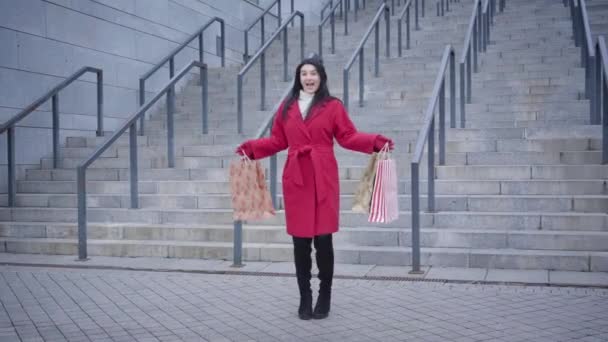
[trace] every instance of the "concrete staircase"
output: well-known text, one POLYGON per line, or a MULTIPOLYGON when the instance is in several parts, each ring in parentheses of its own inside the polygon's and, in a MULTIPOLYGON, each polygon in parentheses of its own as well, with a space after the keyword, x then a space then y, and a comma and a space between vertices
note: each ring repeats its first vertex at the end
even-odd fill
MULTIPOLYGON (((534 1, 510 0, 505 13, 497 16, 490 47, 480 60, 480 73, 474 75, 473 103, 467 105, 467 128, 448 130, 447 165, 437 167, 437 213, 422 213, 422 264, 439 266, 608 271, 607 166, 600 165, 600 130, 587 124, 589 103, 582 99, 584 72, 578 64, 579 52, 573 44, 569 10, 554 0, 534 1)), ((210 135, 200 135, 200 87, 193 81, 179 94, 176 118, 176 169, 166 168, 165 116, 157 112, 147 123, 146 135, 139 139, 141 209, 128 209, 128 137, 124 137, 88 170, 89 255, 144 256, 229 259, 232 255, 232 227, 227 168, 236 144, 252 136, 269 112, 257 110, 259 72, 257 66, 246 79, 245 135, 236 134, 236 68, 210 70, 210 135)), ((421 20, 421 31, 412 31, 412 49, 397 59, 394 21, 390 59, 386 60, 381 37, 381 77, 373 78, 373 39, 367 44, 365 106, 357 106, 357 64, 351 70, 350 113, 359 130, 382 133, 393 138, 397 145, 395 156, 400 173, 399 192, 401 218, 389 225, 368 224, 366 216, 350 212, 352 197, 369 156, 336 148, 341 180, 341 231, 335 237, 337 263, 403 265, 410 264, 410 185, 409 162, 445 44, 454 44, 458 57, 471 11, 470 2, 455 3, 443 19, 434 16, 434 2, 428 1, 427 17, 421 20)), ((89 137, 71 137, 65 143, 62 169, 52 169, 50 159, 43 159, 39 170, 28 170, 26 178, 18 182, 18 208, 0 208, 0 250, 17 253, 76 254, 76 188, 74 167, 104 139, 89 137)), ((246 260, 286 261, 292 258, 291 238, 285 233, 283 211, 275 219, 245 224, 243 254, 246 260)), ((330 55, 327 32, 324 57, 332 94, 342 97, 342 69, 366 28, 380 2, 371 1, 345 38, 339 25, 336 55, 330 55)), ((282 82, 282 49, 277 41, 267 57, 269 108, 289 84, 282 82)), ((317 49, 316 29, 307 28, 307 53, 317 49)), ((291 43, 289 61, 299 60, 299 44, 291 43)), ((421 185, 423 210, 425 203, 426 180, 421 185)), ((279 154, 279 174, 285 159, 285 153, 279 154)), ((296 42, 296 30, 288 36, 296 42)))

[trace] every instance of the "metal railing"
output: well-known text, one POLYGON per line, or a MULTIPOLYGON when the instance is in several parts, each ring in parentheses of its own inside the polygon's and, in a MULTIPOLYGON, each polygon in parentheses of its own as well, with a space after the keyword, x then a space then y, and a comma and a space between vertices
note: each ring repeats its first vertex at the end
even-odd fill
POLYGON ((258 59, 260 60, 260 95, 261 99, 260 110, 265 110, 266 76, 266 66, 265 55, 266 51, 279 34, 283 33, 283 65, 284 67, 283 80, 288 82, 288 42, 287 27, 290 22, 294 21, 296 17, 300 17, 300 49, 301 59, 304 59, 304 16, 301 12, 297 11, 291 14, 272 35, 256 53, 246 64, 237 75, 237 130, 239 134, 243 134, 243 81, 244 77, 258 59))
MULTIPOLYGON (((221 66, 225 68, 225 25, 224 20, 218 17, 215 17, 211 19, 198 30, 177 47, 139 79, 139 105, 142 106, 145 102, 145 81, 149 78, 164 65, 169 61, 169 78, 173 78, 175 71, 175 56, 193 41, 198 38, 198 44, 199 62, 204 64, 204 41, 203 34, 206 29, 216 22, 220 23, 221 66)), ((140 117, 140 126, 139 131, 140 135, 144 135, 145 129, 144 125, 145 119, 145 114, 140 117)), ((203 133, 208 134, 207 118, 204 116, 202 124, 203 133)), ((170 93, 174 93, 174 89, 170 89, 170 93)), ((169 93, 167 93, 167 100, 169 97, 169 93)))
MULTIPOLYGON (((331 53, 335 55, 335 13, 338 7, 342 8, 343 2, 348 0, 337 0, 337 1, 330 10, 329 16, 322 19, 318 27, 318 53, 321 57, 323 53, 323 27, 328 20, 330 21, 331 33, 331 53)), ((344 14, 344 36, 348 35, 348 10, 344 14)))
POLYGON ((95 150, 92 154, 77 167, 77 191, 78 213, 78 252, 80 261, 87 259, 87 216, 86 193, 86 169, 98 158, 117 140, 129 129, 130 191, 130 200, 131 208, 139 208, 138 178, 137 137, 137 120, 165 94, 169 96, 167 107, 167 150, 169 163, 169 167, 174 167, 174 145, 173 116, 175 109, 175 95, 172 91, 176 83, 182 79, 189 72, 191 68, 196 67, 200 68, 200 82, 202 86, 202 92, 201 96, 203 101, 202 112, 204 118, 207 114, 207 65, 197 61, 192 61, 168 81, 164 87, 151 99, 145 103, 119 128, 98 147, 95 150))
MULTIPOLYGON (((486 51, 490 42, 491 30, 496 9, 496 0, 475 0, 473 4, 473 9, 463 46, 462 54, 459 62, 460 66, 460 127, 464 129, 466 122, 465 100, 468 104, 472 103, 472 72, 476 73, 479 71, 478 54, 486 51)), ((502 13, 505 7, 504 0, 499 0, 499 9, 502 13)), ((450 124, 453 129, 457 126, 454 118, 450 124)))
POLYGON ((608 164, 608 52, 607 50, 604 36, 599 36, 595 45, 596 66, 594 78, 595 82, 594 89, 596 93, 594 97, 596 101, 595 107, 598 113, 601 113, 602 119, 602 164, 608 164))
POLYGON ((398 56, 402 58, 402 52, 403 48, 402 37, 403 26, 402 22, 404 17, 406 18, 406 49, 409 50, 411 43, 411 36, 410 13, 412 2, 416 3, 415 4, 415 29, 419 30, 418 4, 418 0, 407 0, 397 19, 398 29, 397 27, 398 43, 398 56))
MULTIPOLYGON (((359 0, 344 0, 344 2, 340 1, 340 12, 339 17, 342 18, 345 12, 349 11, 352 7, 354 10, 354 21, 356 22, 358 19, 358 10, 366 8, 366 0, 362 0, 361 6, 359 0), (351 5, 351 1, 354 1, 354 6, 351 5)), ((329 0, 321 9, 320 20, 322 21, 327 18, 325 16, 325 11, 334 7, 334 0, 329 0)))
POLYGON ((420 268, 420 219, 419 168, 424 152, 424 147, 427 142, 428 176, 427 182, 428 190, 428 212, 435 212, 435 114, 436 108, 439 104, 439 165, 445 165, 446 138, 445 117, 445 94, 446 72, 449 62, 450 98, 450 117, 455 118, 456 107, 455 96, 456 92, 455 71, 455 52, 451 45, 446 45, 439 70, 426 111, 422 128, 418 136, 411 165, 411 203, 412 231, 412 273, 421 273, 420 268))
POLYGON ((364 46, 372 32, 375 31, 375 77, 379 77, 379 65, 380 21, 383 13, 386 25, 385 35, 386 33, 386 57, 390 58, 390 10, 385 1, 378 9, 373 19, 358 46, 353 53, 350 59, 346 64, 343 70, 343 102, 345 107, 348 108, 349 104, 349 72, 357 57, 359 58, 359 105, 363 107, 364 74, 364 46))
POLYGON ((16 189, 15 132, 16 124, 34 111, 47 100, 51 99, 52 113, 52 139, 53 161, 53 168, 60 168, 60 137, 59 92, 66 87, 75 81, 84 74, 90 72, 96 74, 97 96, 97 125, 96 136, 103 136, 103 73, 102 69, 87 66, 80 69, 46 93, 3 124, 0 129, 0 134, 7 131, 7 148, 8 188, 8 206, 12 207, 16 205, 16 189))
POLYGON ((585 70, 585 97, 590 100, 590 124, 596 125, 601 123, 601 117, 599 108, 595 105, 599 102, 595 99, 596 92, 594 88, 595 86, 592 78, 595 73, 596 64, 595 60, 596 58, 590 25, 585 0, 569 0, 570 11, 572 16, 575 46, 581 47, 581 65, 585 70))
MULTIPOLYGON (((261 40, 260 45, 261 47, 266 43, 265 36, 266 31, 265 26, 265 18, 267 14, 271 15, 277 19, 277 31, 280 26, 281 28, 282 20, 282 7, 281 0, 275 0, 247 27, 244 31, 244 49, 243 60, 246 64, 249 60, 249 33, 255 26, 259 21, 260 25, 261 40), (277 14, 269 13, 276 5, 277 10, 277 14)), ((290 0, 291 10, 292 15, 294 11, 294 0, 290 0)))

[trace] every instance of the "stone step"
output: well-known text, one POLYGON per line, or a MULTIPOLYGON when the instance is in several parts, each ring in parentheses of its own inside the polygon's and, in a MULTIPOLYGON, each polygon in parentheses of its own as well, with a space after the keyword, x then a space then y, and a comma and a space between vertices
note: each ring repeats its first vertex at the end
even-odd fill
MULTIPOLYGON (((572 231, 531 231, 484 229, 423 228, 420 229, 421 236, 420 241, 421 247, 440 248, 500 248, 542 250, 587 251, 608 251, 607 246, 608 232, 572 231)), ((88 238, 96 240, 182 241, 201 242, 209 241, 229 243, 233 241, 233 225, 188 225, 92 224, 88 227, 88 238)), ((411 247, 411 231, 397 228, 370 228, 360 227, 356 228, 342 227, 339 234, 334 234, 334 245, 345 245, 392 247, 396 246, 411 247)), ((70 239, 77 239, 77 226, 73 224, 61 224, 30 222, 24 223, 0 222, 0 236, 5 238, 70 239)), ((244 226, 242 240, 246 243, 291 243, 291 237, 285 233, 285 228, 278 226, 244 226)))
MULTIPOLYGON (((525 196, 499 195, 495 196, 481 195, 445 195, 437 194, 435 208, 439 211, 508 212, 528 212, 532 211, 551 212, 608 212, 608 195, 563 196, 549 195, 533 196, 525 196)), ((140 208, 179 209, 230 209, 232 205, 229 189, 224 189, 220 194, 202 191, 185 192, 177 194, 143 194, 139 195, 140 208)), ((77 204, 77 198, 75 194, 18 194, 17 199, 17 207, 66 208, 75 208, 77 204)), ((97 208, 130 208, 130 197, 125 190, 122 194, 96 194, 87 196, 87 206, 97 208)), ((344 195, 350 192, 341 191, 341 210, 351 210, 354 199, 354 195, 344 195)), ((411 196, 406 194, 399 194, 399 208, 406 210, 411 210, 411 196)), ((423 194, 420 199, 421 210, 427 210, 427 197, 423 194)), ((279 195, 278 209, 284 209, 283 197, 279 195)), ((1 196, 0 204, 6 205, 6 196, 1 196)))
MULTIPOLYGON (((501 249, 435 248, 421 248, 421 265, 486 268, 531 269, 546 269, 576 271, 606 271, 607 252, 567 251, 549 251, 501 249)), ((177 258, 232 259, 232 244, 227 242, 199 242, 122 240, 91 240, 87 241, 89 255, 133 257, 138 256, 147 256, 177 258)), ((411 249, 406 247, 386 247, 335 245, 335 262, 353 264, 398 265, 410 265, 411 249)), ((2 252, 37 254, 77 254, 77 242, 73 239, 21 239, 1 238, 2 252)), ((243 257, 245 261, 291 261, 293 257, 293 247, 291 243, 279 244, 267 244, 243 243, 243 257)))
MULTIPOLYGON (((500 229, 545 230, 571 230, 576 229, 596 231, 608 231, 607 213, 592 213, 570 212, 566 213, 548 212, 489 212, 447 211, 432 214, 421 211, 420 220, 422 226, 465 228, 484 228, 488 227, 500 229)), ((232 210, 224 209, 151 209, 95 208, 89 208, 87 216, 89 222, 114 222, 168 224, 230 224, 232 220, 232 210)), ((0 208, 0 221, 35 222, 76 222, 77 210, 73 208, 0 208)), ((411 227, 411 216, 409 212, 401 211, 398 219, 390 223, 369 223, 366 215, 349 211, 340 211, 340 225, 356 227, 362 226, 371 227, 411 227)), ((276 216, 267 220, 247 223, 254 225, 285 225, 284 211, 277 211, 276 216)))
MULTIPOLYGON (((573 180, 448 180, 436 179, 435 184, 436 194, 467 195, 572 195, 598 195, 608 193, 605 179, 573 180)), ((205 181, 181 179, 182 173, 176 171, 176 175, 166 173, 157 180, 140 180, 140 194, 225 194, 229 192, 228 180, 205 181)), ((99 181, 89 178, 87 185, 88 194, 129 194, 128 179, 99 181)), ((29 186, 33 188, 37 186, 47 187, 43 184, 53 183, 47 189, 47 194, 75 194, 74 181, 29 181, 29 186)), ((351 179, 341 178, 340 183, 341 194, 353 194, 358 186, 359 179, 351 179)), ((398 192, 407 194, 411 193, 410 178, 404 177, 398 181, 398 192)), ((426 181, 424 176, 420 182, 420 193, 426 193, 426 181)), ((278 189, 281 193, 281 183, 279 179, 278 189)), ((37 190, 33 194, 45 194, 37 190)), ((21 192, 18 194, 26 194, 29 192, 21 192)))

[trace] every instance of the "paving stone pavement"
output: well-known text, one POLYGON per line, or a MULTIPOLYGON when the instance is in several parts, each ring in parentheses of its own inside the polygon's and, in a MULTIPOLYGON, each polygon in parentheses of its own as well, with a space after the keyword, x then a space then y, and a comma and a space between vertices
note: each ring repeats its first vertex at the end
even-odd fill
POLYGON ((0 341, 430 341, 589 341, 608 341, 608 289, 592 288, 464 284, 432 282, 335 279, 331 317, 320 321, 302 321, 297 318, 297 285, 294 277, 281 276, 277 277, 159 272, 0 266, 0 341))

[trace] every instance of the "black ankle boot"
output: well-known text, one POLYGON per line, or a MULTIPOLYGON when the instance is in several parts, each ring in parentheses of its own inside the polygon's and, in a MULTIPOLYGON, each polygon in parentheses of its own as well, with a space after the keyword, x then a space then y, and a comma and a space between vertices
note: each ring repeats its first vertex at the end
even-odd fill
POLYGON ((313 317, 312 302, 312 292, 310 284, 312 263, 311 256, 311 238, 303 238, 293 237, 294 249, 294 257, 297 281, 300 295, 300 304, 298 310, 298 315, 300 319, 309 320, 313 317))
POLYGON ((300 297, 300 303, 298 311, 298 315, 300 319, 305 320, 309 320, 314 317, 313 316, 312 303, 312 294, 311 292, 309 293, 304 295, 300 297))
POLYGON ((316 258, 318 270, 318 276, 320 283, 319 295, 313 313, 313 319, 323 319, 327 317, 330 311, 332 280, 333 282, 334 256, 333 251, 332 234, 327 235, 322 235, 314 237, 314 243, 316 251, 316 258))
POLYGON ((315 319, 323 319, 328 317, 330 309, 331 297, 331 290, 327 291, 320 291, 318 297, 317 302, 314 308, 313 317, 315 319))

